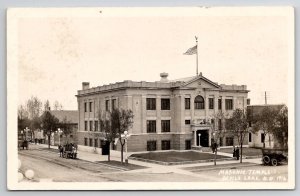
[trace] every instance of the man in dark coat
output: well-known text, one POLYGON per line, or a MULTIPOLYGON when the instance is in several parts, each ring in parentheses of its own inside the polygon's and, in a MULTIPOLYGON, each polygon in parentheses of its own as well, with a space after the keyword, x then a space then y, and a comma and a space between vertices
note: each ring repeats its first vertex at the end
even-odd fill
POLYGON ((64 156, 63 155, 63 146, 59 145, 58 149, 59 148, 60 157, 64 156))

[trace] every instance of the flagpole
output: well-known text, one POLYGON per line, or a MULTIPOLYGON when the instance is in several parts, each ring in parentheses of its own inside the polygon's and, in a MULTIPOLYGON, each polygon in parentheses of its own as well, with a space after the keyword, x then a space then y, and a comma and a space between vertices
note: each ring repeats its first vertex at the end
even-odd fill
POLYGON ((196 42, 196 76, 198 76, 198 38, 199 37, 195 36, 196 42))

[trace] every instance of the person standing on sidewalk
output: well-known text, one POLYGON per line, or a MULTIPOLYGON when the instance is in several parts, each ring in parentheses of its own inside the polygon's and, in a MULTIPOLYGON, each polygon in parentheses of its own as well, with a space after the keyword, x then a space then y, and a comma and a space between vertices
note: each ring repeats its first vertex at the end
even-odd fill
POLYGON ((236 151, 235 155, 236 153, 236 158, 238 161, 240 156, 239 153, 239 148, 237 147, 236 151))
POLYGON ((234 145, 233 152, 233 157, 236 157, 236 150, 234 145))

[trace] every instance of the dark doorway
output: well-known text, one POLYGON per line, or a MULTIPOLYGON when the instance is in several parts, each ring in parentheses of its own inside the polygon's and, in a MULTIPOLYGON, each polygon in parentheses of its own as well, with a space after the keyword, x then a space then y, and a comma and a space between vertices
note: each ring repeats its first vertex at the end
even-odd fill
POLYGON ((200 145, 203 147, 209 147, 209 137, 208 130, 198 130, 196 135, 197 139, 197 146, 199 146, 199 134, 201 134, 200 139, 200 145))

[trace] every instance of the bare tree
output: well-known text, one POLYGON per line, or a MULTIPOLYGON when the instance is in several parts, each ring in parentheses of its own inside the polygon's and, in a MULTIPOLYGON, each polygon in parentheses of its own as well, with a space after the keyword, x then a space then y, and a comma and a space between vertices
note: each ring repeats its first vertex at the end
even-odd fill
POLYGON ((63 107, 61 103, 60 103, 56 100, 53 105, 53 109, 56 110, 63 110, 63 107))
POLYGON ((28 114, 29 116, 27 109, 26 111, 26 107, 23 105, 19 105, 18 110, 18 118, 23 119, 28 118, 28 114))
POLYGON ((28 113, 23 105, 20 105, 18 108, 18 130, 20 131, 25 129, 25 128, 30 126, 31 122, 29 118, 28 117, 28 113))
POLYGON ((42 102, 36 97, 32 96, 29 100, 26 101, 25 105, 20 105, 18 108, 18 128, 21 129, 28 127, 30 128, 28 132, 25 134, 29 133, 30 135, 31 140, 33 139, 34 131, 40 127, 39 124, 39 118, 41 114, 42 110, 42 102))
POLYGON ((124 147, 126 140, 122 137, 125 131, 127 131, 132 127, 133 121, 133 112, 130 110, 118 109, 114 109, 111 114, 112 130, 114 130, 116 131, 116 135, 118 136, 121 147, 121 161, 122 165, 124 163, 123 158, 124 147))
MULTIPOLYGON (((110 148, 111 143, 115 141, 115 138, 118 138, 117 133, 115 129, 112 129, 112 116, 111 112, 107 111, 99 111, 98 115, 99 117, 100 128, 104 135, 105 141, 109 143, 108 144, 109 148, 110 148)), ((110 161, 110 152, 108 155, 108 161, 110 161)))
POLYGON ((213 132, 213 142, 211 146, 214 154, 215 154, 214 159, 214 165, 216 165, 216 161, 217 157, 218 148, 221 144, 220 143, 220 138, 223 138, 225 134, 225 118, 226 118, 224 113, 220 111, 212 116, 213 122, 211 125, 213 132))
POLYGON ((27 110, 29 119, 33 119, 39 117, 41 115, 42 109, 42 101, 37 97, 33 96, 27 101, 26 106, 27 107, 26 110, 27 110))
POLYGON ((48 137, 48 147, 50 150, 50 144, 51 134, 55 132, 58 127, 59 124, 59 120, 53 115, 48 111, 46 111, 41 117, 41 127, 45 130, 48 137))
POLYGON ((247 114, 248 113, 241 109, 235 109, 233 113, 231 118, 227 120, 226 127, 227 130, 231 130, 232 134, 237 137, 239 146, 240 146, 240 163, 242 163, 242 154, 244 139, 247 133, 248 135, 249 131, 249 120, 247 114))
POLYGON ((46 100, 44 104, 44 111, 49 111, 51 106, 50 107, 50 103, 49 100, 46 100))
MULTIPOLYGON (((120 143, 121 147, 121 159, 122 165, 124 162, 123 155, 125 142, 124 138, 121 136, 125 133, 124 132, 129 130, 133 123, 133 112, 130 110, 119 109, 115 109, 111 112, 107 111, 99 115, 100 117, 100 124, 101 128, 104 132, 106 141, 110 144, 116 140, 117 138, 120 143)), ((110 160, 110 155, 108 158, 109 162, 110 160)))
POLYGON ((276 139, 276 144, 277 142, 279 146, 284 148, 288 148, 288 109, 286 105, 285 104, 279 112, 276 118, 276 126, 274 130, 273 134, 276 139))

